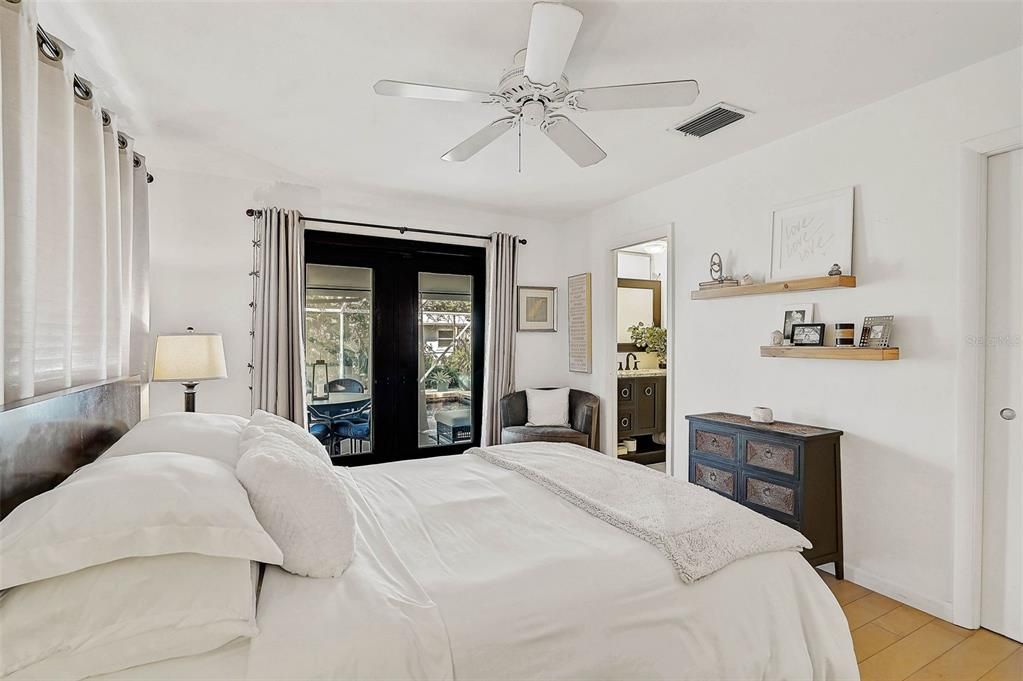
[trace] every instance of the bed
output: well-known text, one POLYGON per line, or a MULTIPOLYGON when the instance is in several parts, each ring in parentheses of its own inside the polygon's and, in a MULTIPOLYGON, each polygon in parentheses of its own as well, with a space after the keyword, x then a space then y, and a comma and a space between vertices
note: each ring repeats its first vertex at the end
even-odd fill
POLYGON ((342 576, 334 579, 299 577, 273 565, 264 567, 255 615, 259 634, 239 638, 214 650, 138 666, 100 677, 112 679, 755 679, 854 679, 859 677, 845 618, 830 591, 797 551, 776 551, 738 560, 688 585, 656 547, 586 512, 523 475, 473 455, 465 454, 346 469, 356 529, 355 556, 342 576))

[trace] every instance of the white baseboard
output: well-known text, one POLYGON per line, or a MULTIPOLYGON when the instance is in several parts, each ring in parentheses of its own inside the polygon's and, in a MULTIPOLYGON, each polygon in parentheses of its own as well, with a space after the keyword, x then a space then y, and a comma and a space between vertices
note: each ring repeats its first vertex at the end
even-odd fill
MULTIPOLYGON (((902 586, 897 585, 846 562, 844 566, 844 578, 854 583, 944 620, 951 622, 953 614, 952 602, 940 601, 924 596, 902 586)), ((818 568, 834 575, 834 564, 826 564, 818 568)))

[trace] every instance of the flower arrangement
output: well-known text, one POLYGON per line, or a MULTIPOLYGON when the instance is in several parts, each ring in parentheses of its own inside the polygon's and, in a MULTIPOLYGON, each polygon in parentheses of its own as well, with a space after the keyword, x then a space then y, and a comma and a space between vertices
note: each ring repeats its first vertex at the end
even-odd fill
POLYGON ((629 327, 628 330, 634 344, 643 351, 655 353, 658 357, 661 364, 666 364, 667 338, 667 330, 661 327, 655 326, 646 326, 642 321, 634 325, 629 327))

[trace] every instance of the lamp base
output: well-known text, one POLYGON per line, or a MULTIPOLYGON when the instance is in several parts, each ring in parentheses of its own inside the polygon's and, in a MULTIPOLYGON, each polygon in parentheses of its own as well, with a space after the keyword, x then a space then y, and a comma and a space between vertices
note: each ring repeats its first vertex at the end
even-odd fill
POLYGON ((183 384, 185 388, 184 399, 184 412, 195 412, 195 399, 197 382, 187 382, 183 384))

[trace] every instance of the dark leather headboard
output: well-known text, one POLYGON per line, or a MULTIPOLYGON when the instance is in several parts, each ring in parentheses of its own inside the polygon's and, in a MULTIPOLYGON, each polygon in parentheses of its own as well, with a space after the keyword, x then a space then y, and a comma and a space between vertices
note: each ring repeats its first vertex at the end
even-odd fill
POLYGON ((93 461, 140 420, 141 383, 138 377, 128 377, 77 387, 0 406, 0 518, 4 517, 20 503, 57 485, 78 468, 93 461))

